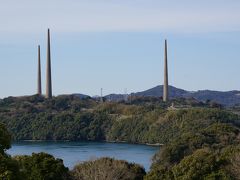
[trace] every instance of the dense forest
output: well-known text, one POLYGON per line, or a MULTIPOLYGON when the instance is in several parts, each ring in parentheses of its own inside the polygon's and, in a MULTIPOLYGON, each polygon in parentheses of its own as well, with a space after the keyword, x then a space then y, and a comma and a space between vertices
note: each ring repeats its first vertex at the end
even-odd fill
MULTIPOLYGON (((0 101, 0 121, 6 126, 13 136, 13 140, 66 140, 77 141, 81 140, 104 141, 125 141, 133 143, 164 143, 174 135, 181 132, 177 129, 181 129, 175 124, 170 123, 186 115, 186 128, 190 127, 191 120, 196 113, 196 121, 200 120, 202 114, 208 117, 219 113, 220 118, 224 118, 225 115, 232 119, 237 118, 224 112, 218 112, 217 110, 207 109, 205 107, 218 107, 220 106, 211 102, 205 104, 192 99, 183 99, 173 100, 172 102, 164 103, 157 98, 133 98, 130 103, 121 102, 123 103, 106 102, 102 103, 90 98, 83 99, 73 96, 61 96, 51 99, 46 99, 40 96, 31 96, 18 98, 10 97, 0 101), (185 108, 185 110, 176 111, 167 109, 173 102, 176 107, 180 106, 185 108), (176 130, 176 132, 169 131, 168 127, 172 127, 171 130, 176 130), (190 107, 195 107, 195 109, 187 110, 190 107)), ((214 121, 206 121, 206 126, 214 121)))
POLYGON ((220 105, 210 101, 200 102, 194 99, 175 99, 165 103, 159 99, 151 97, 139 98, 133 98, 127 102, 100 102, 90 98, 81 99, 74 96, 62 96, 56 97, 50 100, 39 96, 31 96, 18 98, 10 97, 0 101, 0 122, 2 123, 0 133, 1 136, 0 143, 2 157, 0 163, 7 167, 0 169, 1 176, 4 177, 12 173, 22 173, 21 177, 41 177, 38 179, 52 179, 56 175, 64 179, 100 179, 103 175, 107 180, 114 176, 117 179, 145 179, 149 180, 168 179, 240 179, 240 148, 239 144, 240 140, 240 119, 238 108, 226 109, 220 105), (11 136, 13 140, 66 140, 79 141, 83 140, 98 141, 107 141, 155 144, 163 144, 162 148, 153 158, 153 163, 150 171, 145 175, 144 169, 138 165, 112 159, 105 158, 77 165, 74 169, 70 171, 63 165, 62 161, 51 156, 43 153, 27 156, 9 157, 5 152, 10 146, 11 136), (52 167, 53 172, 43 173, 46 166, 52 167), (10 168, 15 168, 19 170, 12 172, 10 168), (93 173, 97 169, 99 173, 93 173), (6 170, 9 168, 9 174, 6 170))

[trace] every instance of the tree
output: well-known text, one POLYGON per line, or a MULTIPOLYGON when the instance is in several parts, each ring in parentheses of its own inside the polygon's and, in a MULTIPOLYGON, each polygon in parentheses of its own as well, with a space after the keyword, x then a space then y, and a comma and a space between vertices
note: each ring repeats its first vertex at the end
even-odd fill
POLYGON ((5 151, 11 147, 11 136, 4 125, 0 123, 0 179, 8 180, 13 179, 19 180, 21 179, 21 175, 20 175, 18 163, 5 153, 5 151))
POLYGON ((72 174, 75 180, 97 180, 95 179, 104 180, 142 180, 145 174, 145 170, 140 166, 136 164, 129 163, 125 161, 119 160, 115 160, 111 158, 103 158, 93 161, 89 161, 78 165, 73 168, 72 174))
POLYGON ((44 153, 33 153, 32 156, 16 156, 15 158, 19 163, 21 172, 23 172, 25 179, 30 180, 65 180, 69 179, 68 168, 65 167, 62 160, 60 159, 56 159, 51 155, 44 153))
POLYGON ((22 175, 19 170, 18 162, 17 161, 12 159, 10 156, 6 155, 4 155, 0 154, 0 179, 7 180, 23 180, 22 175))
POLYGON ((181 179, 190 179, 194 180, 209 179, 231 179, 226 170, 223 168, 226 163, 226 161, 222 161, 218 159, 218 157, 215 153, 210 151, 207 149, 200 149, 195 151, 192 155, 186 157, 178 164, 173 167, 172 171, 176 180, 176 178, 181 179))
POLYGON ((4 154, 6 150, 10 148, 11 146, 11 137, 10 133, 9 133, 4 125, 0 123, 0 154, 4 154))

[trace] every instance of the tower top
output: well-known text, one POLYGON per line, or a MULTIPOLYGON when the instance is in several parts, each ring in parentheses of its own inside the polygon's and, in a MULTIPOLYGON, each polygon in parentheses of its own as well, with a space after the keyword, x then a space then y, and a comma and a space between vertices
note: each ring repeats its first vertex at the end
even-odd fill
POLYGON ((38 45, 38 82, 37 93, 38 95, 42 95, 42 91, 41 80, 41 60, 40 49, 40 45, 38 45))
POLYGON ((48 27, 47 43, 47 60, 46 75, 46 98, 52 98, 52 85, 51 70, 51 55, 50 40, 50 30, 48 27))

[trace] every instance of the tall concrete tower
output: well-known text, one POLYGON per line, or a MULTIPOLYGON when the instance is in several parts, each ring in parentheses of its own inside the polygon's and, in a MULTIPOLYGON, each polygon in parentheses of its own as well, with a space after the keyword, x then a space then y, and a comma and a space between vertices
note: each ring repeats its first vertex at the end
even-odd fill
POLYGON ((50 30, 48 29, 47 45, 47 60, 46 75, 46 98, 52 98, 52 86, 51 71, 51 57, 50 42, 50 30))
POLYGON ((38 45, 38 82, 37 93, 38 95, 42 95, 42 91, 41 80, 41 60, 40 49, 40 45, 38 45))
POLYGON ((169 96, 168 87, 168 64, 167 49, 167 40, 165 40, 165 50, 164 65, 164 83, 163 96, 163 100, 164 102, 168 101, 169 96))

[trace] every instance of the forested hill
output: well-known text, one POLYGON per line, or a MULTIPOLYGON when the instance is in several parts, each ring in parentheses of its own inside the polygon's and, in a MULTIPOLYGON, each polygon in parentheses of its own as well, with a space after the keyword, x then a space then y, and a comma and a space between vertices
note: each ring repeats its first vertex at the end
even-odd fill
MULTIPOLYGON (((3 99, 0 103, 0 122, 4 123, 13 135, 13 139, 18 140, 97 140, 120 141, 126 141, 136 143, 165 143, 171 134, 167 128, 173 120, 169 121, 163 119, 175 118, 176 121, 182 114, 195 113, 198 119, 201 113, 205 117, 205 111, 207 114, 216 113, 219 117, 218 113, 222 113, 225 118, 225 116, 233 118, 228 113, 205 108, 218 108, 222 106, 211 102, 207 103, 203 103, 193 99, 178 99, 165 103, 158 98, 149 97, 132 99, 131 104, 124 102, 121 103, 107 102, 102 103, 90 98, 81 99, 75 96, 58 96, 50 100, 40 96, 30 96, 28 97, 11 97, 3 99), (167 109, 173 102, 176 107, 182 107, 187 110, 175 111, 167 111, 167 109), (191 110, 185 108, 195 107, 197 109, 191 110)), ((213 122, 207 119, 205 126, 213 122)), ((193 129, 190 124, 186 124, 187 128, 193 129)), ((195 120, 194 116, 190 118, 195 120)), ((178 133, 179 131, 173 132, 178 133)))

